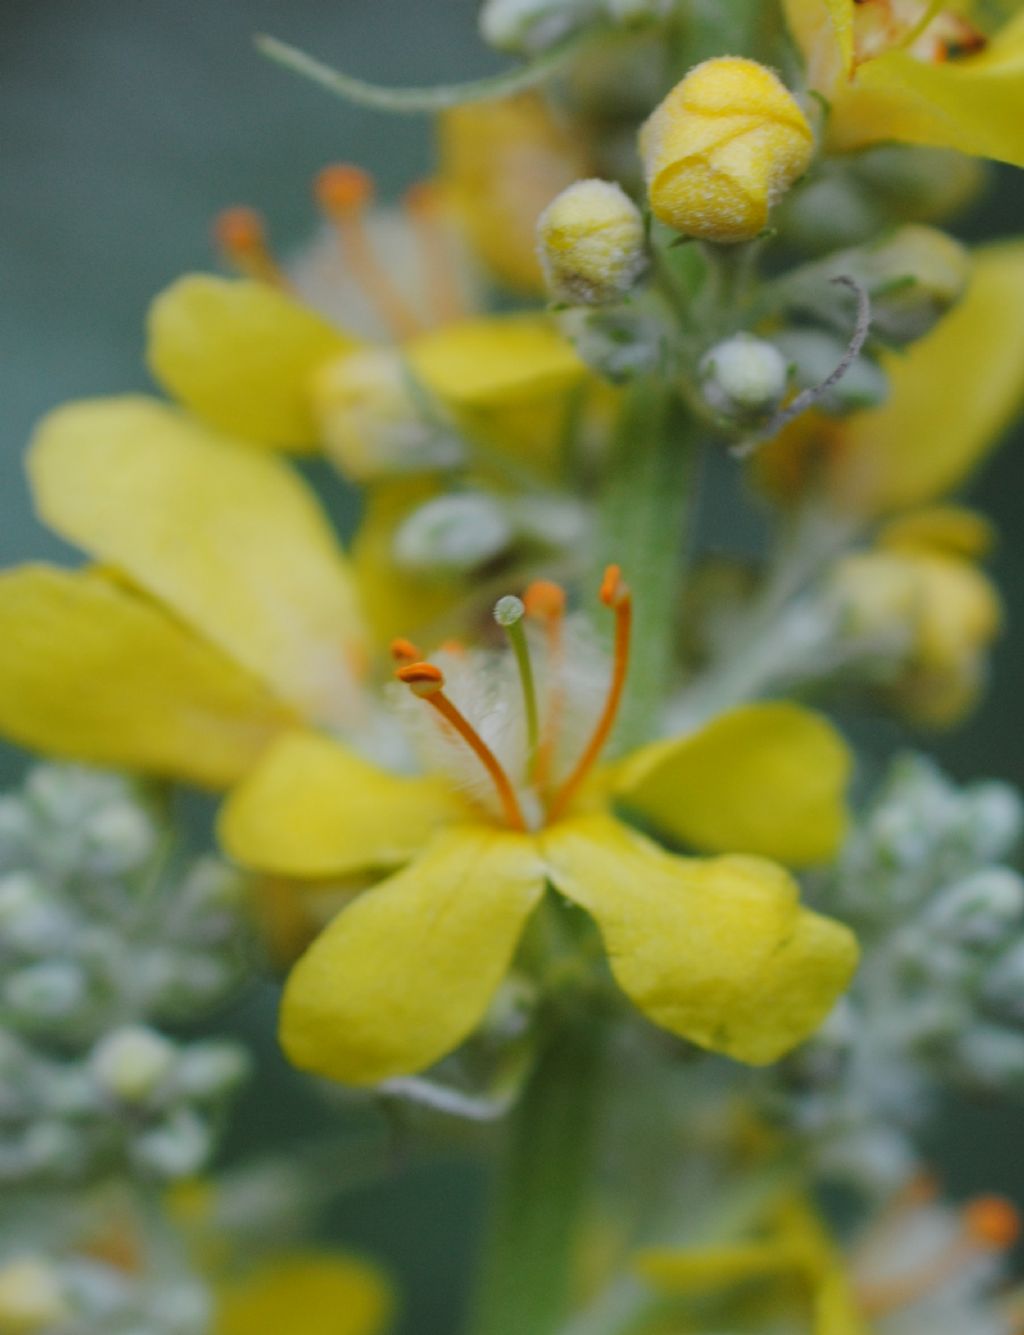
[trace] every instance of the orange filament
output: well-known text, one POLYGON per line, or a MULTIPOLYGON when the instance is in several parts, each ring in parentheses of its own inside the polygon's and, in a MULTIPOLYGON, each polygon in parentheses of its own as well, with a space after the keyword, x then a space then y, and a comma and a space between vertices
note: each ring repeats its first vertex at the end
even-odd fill
POLYGON ((412 186, 407 192, 405 198, 406 211, 414 226, 421 254, 422 266, 426 281, 428 299, 439 323, 451 323, 465 317, 466 313, 442 220, 442 201, 437 187, 430 182, 424 181, 412 186))
POLYGON ((1020 1235, 1021 1221, 1017 1210, 1008 1200, 997 1196, 979 1196, 966 1205, 961 1214, 961 1230, 941 1252, 929 1262, 889 1281, 860 1289, 858 1293, 859 1306, 866 1317, 878 1317, 896 1311, 919 1300, 944 1282, 963 1265, 969 1262, 982 1250, 1004 1251, 1012 1247, 1020 1235))
POLYGON ((604 748, 616 720, 627 676, 632 618, 632 602, 630 589, 622 579, 620 569, 616 564, 606 568, 600 591, 600 600, 614 611, 616 619, 615 638, 612 675, 604 707, 588 744, 573 770, 556 795, 549 809, 548 818, 552 822, 563 814, 604 748))
POLYGON ((394 661, 401 663, 412 663, 423 659, 422 651, 412 642, 405 638, 399 637, 392 640, 390 646, 390 652, 394 661))
POLYGON ((532 778, 542 792, 548 787, 565 701, 564 660, 564 620, 566 597, 564 589, 552 581, 539 580, 531 583, 524 593, 523 600, 527 615, 543 623, 547 645, 548 675, 548 691, 541 736, 536 753, 532 778))
POLYGON ((315 195, 318 203, 335 228, 342 243, 348 268, 397 338, 404 341, 420 331, 420 323, 392 283, 389 276, 374 254, 364 223, 364 213, 373 196, 373 182, 369 174, 352 165, 337 164, 324 168, 315 180, 315 195))
POLYGON ((245 276, 279 287, 287 286, 286 280, 269 247, 264 220, 257 210, 242 205, 223 210, 214 220, 213 234, 216 245, 227 262, 245 276))
POLYGON ((491 749, 460 711, 444 693, 445 676, 434 664, 417 662, 396 669, 396 677, 411 688, 418 697, 425 699, 460 736, 477 756, 495 785, 507 823, 513 829, 525 831, 527 827, 517 798, 508 776, 491 749))

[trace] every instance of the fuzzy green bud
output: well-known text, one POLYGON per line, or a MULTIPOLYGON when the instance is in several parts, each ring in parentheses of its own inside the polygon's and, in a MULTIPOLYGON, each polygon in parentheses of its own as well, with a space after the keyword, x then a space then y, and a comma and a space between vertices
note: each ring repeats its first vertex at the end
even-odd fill
POLYGON ((701 386, 705 400, 715 412, 738 423, 751 423, 768 416, 777 409, 786 393, 788 381, 788 363, 782 353, 772 344, 746 333, 739 333, 713 347, 703 358, 700 365, 701 386))
POLYGON ((412 571, 438 571, 446 573, 468 573, 506 549, 512 538, 511 525, 501 505, 493 498, 483 493, 467 492, 437 497, 414 510, 399 527, 394 538, 394 555, 400 565, 412 571))
POLYGON ((561 192, 547 207, 538 220, 538 253, 548 288, 554 299, 572 305, 601 305, 621 299, 634 285, 647 265, 645 229, 640 211, 618 184, 598 179, 579 180, 561 192))

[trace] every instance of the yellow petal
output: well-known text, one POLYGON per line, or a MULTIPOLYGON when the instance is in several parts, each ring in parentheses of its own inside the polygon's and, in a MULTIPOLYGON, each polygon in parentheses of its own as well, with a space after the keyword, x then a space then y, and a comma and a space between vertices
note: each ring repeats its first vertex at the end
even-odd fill
POLYGON ((828 125, 830 142, 838 149, 850 149, 881 141, 896 140, 940 146, 1024 166, 1024 15, 1019 15, 977 55, 936 63, 918 59, 903 51, 891 51, 859 66, 853 83, 835 99, 828 125))
POLYGON ((388 1284, 377 1267, 350 1257, 327 1253, 308 1252, 275 1258, 242 1280, 222 1286, 213 1327, 214 1335, 325 1335, 382 1335, 394 1308, 388 1284))
POLYGON ((810 86, 830 98, 838 82, 851 71, 854 57, 854 15, 853 0, 782 0, 787 24, 805 59, 810 86))
POLYGON ((231 793, 220 815, 219 834, 226 849, 238 862, 261 871, 300 877, 330 876, 403 865, 418 853, 439 826, 466 817, 466 808, 441 780, 397 776, 370 763, 336 741, 310 732, 291 731, 280 738, 246 780, 231 793))
POLYGON ((565 187, 588 173, 588 163, 579 139, 555 118, 546 100, 535 92, 510 98, 470 104, 449 109, 439 116, 441 162, 440 185, 481 258, 500 280, 516 290, 543 292, 543 281, 536 253, 536 222, 543 209, 565 187))
POLYGON ((1024 400, 1024 242, 990 245, 977 252, 972 280, 963 302, 928 335, 903 355, 885 360, 892 386, 887 404, 855 415, 839 426, 840 446, 831 486, 846 506, 866 512, 904 508, 923 503, 957 486, 996 444, 1024 400))
POLYGON ((736 851, 774 858, 790 865, 807 865, 828 860, 835 852, 847 828, 844 796, 852 761, 847 746, 822 716, 790 702, 745 705, 721 716, 691 736, 652 743, 629 755, 619 768, 615 790, 624 802, 665 834, 707 852, 736 851))
POLYGON ((296 965, 285 988, 280 1035, 287 1055, 298 1067, 353 1084, 367 1085, 424 1069, 455 1048, 478 1024, 509 966, 526 920, 544 893, 544 870, 534 839, 480 824, 443 830, 412 865, 366 893, 336 918, 296 965))
POLYGON ((346 722, 357 712, 352 663, 360 636, 351 573, 312 492, 284 461, 208 431, 179 412, 145 397, 128 396, 69 404, 44 418, 31 447, 28 466, 40 515, 57 530, 164 601, 207 638, 278 691, 281 697, 318 721, 346 722))
POLYGON ((800 907, 797 885, 779 865, 758 859, 738 856, 701 860, 673 857, 605 815, 583 817, 554 826, 543 842, 552 884, 595 917, 603 937, 614 976, 627 995, 655 1023, 699 1045, 754 1065, 773 1062, 814 1032, 849 982, 858 959, 855 937, 843 926, 800 907))
POLYGON ((957 556, 971 560, 982 559, 991 553, 996 541, 996 529, 989 519, 977 511, 954 505, 935 505, 898 515, 883 526, 877 536, 877 545, 885 550, 921 552, 957 556))
POLYGON ((511 406, 570 388, 585 376, 585 366, 548 316, 526 314, 473 319, 442 327, 417 337, 407 349, 412 368, 428 387, 449 405, 467 409, 511 406))
POLYGON ((226 786, 246 771, 290 716, 255 679, 161 612, 160 608, 93 573, 72 573, 45 566, 28 566, 0 575, 0 728, 2 733, 25 746, 66 757, 151 772, 214 787, 226 786))
POLYGON ((148 316, 148 360, 156 379, 175 397, 217 429, 258 443, 303 449, 315 445, 317 438, 310 398, 310 380, 318 366, 357 344, 290 296, 264 283, 194 273, 178 280, 153 300, 148 316))

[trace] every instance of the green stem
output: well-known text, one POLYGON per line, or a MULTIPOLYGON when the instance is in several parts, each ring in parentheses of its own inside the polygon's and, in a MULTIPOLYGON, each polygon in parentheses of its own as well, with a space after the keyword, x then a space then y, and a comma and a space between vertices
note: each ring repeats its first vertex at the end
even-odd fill
POLYGON ((483 1264, 472 1335, 554 1335, 568 1314, 576 1249, 580 1239, 579 1219, 585 1202, 594 1136, 599 1122, 599 1086, 604 1045, 603 1026, 595 1017, 554 1017, 538 1062, 511 1119, 483 1264))
POLYGON ((687 513, 695 482, 692 425, 668 387, 651 379, 635 380, 627 392, 615 439, 604 497, 604 521, 600 555, 601 563, 618 563, 633 592, 633 633, 629 676, 615 737, 620 749, 647 739, 672 682, 681 600, 681 569, 687 513))

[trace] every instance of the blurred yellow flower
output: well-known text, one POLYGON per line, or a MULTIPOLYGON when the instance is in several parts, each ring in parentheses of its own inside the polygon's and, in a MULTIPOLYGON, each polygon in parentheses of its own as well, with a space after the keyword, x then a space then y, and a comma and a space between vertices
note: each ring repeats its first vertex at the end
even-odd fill
POLYGON ((438 183, 468 234, 474 248, 497 278, 516 291, 543 292, 543 280, 536 252, 536 225, 541 212, 560 191, 589 171, 580 140, 559 123, 545 100, 537 94, 525 94, 512 98, 467 104, 446 110, 439 118, 441 159, 438 183))
POLYGON ((770 703, 739 708, 691 736, 651 744, 598 771, 595 764, 611 730, 625 677, 631 614, 630 593, 613 567, 602 591, 616 618, 616 653, 600 709, 586 685, 594 663, 567 664, 557 586, 535 586, 526 597, 547 648, 535 646, 545 702, 536 737, 516 707, 518 688, 499 666, 455 648, 429 663, 405 640, 394 647, 421 747, 434 770, 422 778, 390 773, 327 737, 299 731, 281 738, 223 808, 219 831, 227 850, 243 864, 278 874, 313 877, 399 869, 342 911, 300 960, 286 985, 281 1026, 283 1047, 299 1067, 359 1085, 421 1070, 451 1051, 480 1023, 512 960, 524 928, 550 885, 597 921, 615 980, 650 1020, 693 1042, 754 1064, 770 1062, 815 1030, 850 978, 857 946, 847 929, 800 906, 797 883, 773 858, 801 866, 831 857, 846 827, 843 794, 849 763, 846 747, 823 719, 792 704, 770 703), (611 802, 620 802, 670 839, 723 856, 700 859, 669 854, 616 819, 611 802))
POLYGON ((365 1262, 330 1252, 301 1252, 273 1258, 240 1279, 219 1284, 212 1335, 347 1335, 383 1335, 393 1311, 391 1292, 378 1268, 365 1262))
POLYGON ((1017 13, 989 38, 973 21, 973 12, 982 6, 950 3, 947 7, 926 0, 785 0, 786 19, 806 59, 810 85, 830 103, 826 130, 832 147, 844 151, 883 141, 896 140, 947 147, 1024 166, 1024 13, 1017 13))
POLYGON ((722 56, 697 65, 665 98, 641 129, 640 141, 651 207, 657 218, 686 235, 722 243, 734 243, 753 239, 766 227, 771 206, 808 167, 813 150, 813 135, 801 108, 776 75, 753 60, 722 56))
POLYGON ((257 214, 233 209, 220 219, 222 248, 247 277, 232 279, 197 273, 180 278, 154 300, 148 316, 148 360, 153 373, 172 396, 217 429, 261 445, 302 451, 325 447, 342 470, 361 480, 368 476, 368 458, 376 472, 426 470, 437 466, 416 396, 432 398, 457 428, 515 450, 523 433, 504 434, 494 412, 510 400, 529 407, 550 451, 559 436, 567 393, 585 377, 586 369, 544 312, 480 317, 470 307, 438 190, 426 185, 414 190, 406 210, 402 245, 419 257, 424 299, 418 300, 373 245, 372 180, 356 167, 338 164, 319 173, 316 196, 330 227, 324 243, 334 264, 309 260, 285 271, 270 255, 257 214), (361 300, 369 304, 388 340, 371 342, 337 320, 356 315, 361 300))
POLYGON ((941 727, 956 722, 972 707, 984 679, 988 651, 1002 624, 1001 602, 993 584, 973 563, 987 551, 989 534, 980 516, 948 506, 908 513, 881 530, 875 549, 841 559, 834 574, 836 591, 846 606, 854 635, 907 637, 904 668, 886 692, 903 712, 920 723, 941 727))

